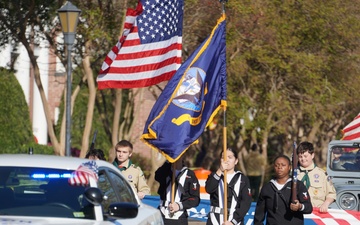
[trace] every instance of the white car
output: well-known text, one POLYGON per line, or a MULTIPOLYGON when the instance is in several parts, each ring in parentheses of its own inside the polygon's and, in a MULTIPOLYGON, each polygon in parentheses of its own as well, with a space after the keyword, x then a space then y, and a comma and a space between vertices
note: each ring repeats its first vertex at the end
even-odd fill
POLYGON ((142 203, 133 189, 115 166, 103 160, 93 160, 48 155, 0 154, 0 224, 89 224, 103 225, 101 224, 163 225, 163 221, 159 210, 155 208, 142 203))

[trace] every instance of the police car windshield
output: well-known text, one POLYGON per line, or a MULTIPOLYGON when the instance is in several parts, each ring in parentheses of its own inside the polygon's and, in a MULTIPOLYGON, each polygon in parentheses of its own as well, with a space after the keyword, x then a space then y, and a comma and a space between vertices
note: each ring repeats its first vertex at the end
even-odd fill
POLYGON ((93 218, 93 212, 87 210, 89 203, 82 197, 86 187, 78 186, 71 186, 68 181, 73 171, 57 169, 52 169, 21 167, 0 167, 0 215, 8 215, 46 217, 81 218, 93 218))

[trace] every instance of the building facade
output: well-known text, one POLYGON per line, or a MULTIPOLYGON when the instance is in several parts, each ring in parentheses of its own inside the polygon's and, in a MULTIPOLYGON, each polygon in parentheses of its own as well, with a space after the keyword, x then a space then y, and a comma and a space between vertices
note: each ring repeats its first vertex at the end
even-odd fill
MULTIPOLYGON (((15 75, 21 86, 25 96, 26 101, 29 105, 30 117, 32 124, 33 133, 38 143, 44 145, 48 144, 48 129, 42 102, 34 77, 34 72, 29 59, 28 54, 24 46, 20 44, 14 46, 9 44, 0 50, 0 66, 9 69, 14 69, 15 75)), ((66 71, 60 61, 49 48, 47 42, 43 41, 40 45, 32 47, 36 57, 40 72, 41 79, 45 94, 50 106, 51 117, 54 124, 58 123, 59 109, 66 82, 66 71)))
MULTIPOLYGON (((16 46, 8 45, 0 51, 0 66, 9 69, 14 69, 15 75, 21 86, 27 102, 29 106, 30 116, 34 136, 39 144, 47 145, 49 143, 48 134, 48 129, 42 102, 38 89, 35 82, 33 69, 25 47, 21 45, 16 46)), ((59 59, 49 47, 47 43, 43 42, 38 46, 34 46, 34 51, 40 71, 41 80, 50 107, 50 111, 53 125, 57 124, 60 112, 60 106, 66 83, 66 70, 59 59)), ((144 129, 144 125, 153 106, 156 100, 152 93, 147 88, 143 88, 140 94, 136 96, 135 105, 138 110, 134 113, 137 113, 133 131, 131 135, 134 146, 134 152, 138 153, 147 158, 151 157, 152 150, 141 141, 140 138, 144 129)))

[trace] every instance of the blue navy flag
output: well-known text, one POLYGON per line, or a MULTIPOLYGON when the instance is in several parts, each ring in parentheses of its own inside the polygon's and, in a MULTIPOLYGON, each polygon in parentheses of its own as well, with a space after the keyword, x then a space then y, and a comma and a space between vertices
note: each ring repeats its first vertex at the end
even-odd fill
POLYGON ((143 134, 141 138, 146 144, 159 151, 164 155, 169 162, 174 162, 193 144, 197 143, 199 137, 207 126, 208 126, 221 107, 226 105, 226 45, 225 38, 226 34, 225 25, 226 27, 225 14, 218 20, 217 24, 210 35, 193 53, 180 67, 165 88, 154 105, 145 126, 143 134))

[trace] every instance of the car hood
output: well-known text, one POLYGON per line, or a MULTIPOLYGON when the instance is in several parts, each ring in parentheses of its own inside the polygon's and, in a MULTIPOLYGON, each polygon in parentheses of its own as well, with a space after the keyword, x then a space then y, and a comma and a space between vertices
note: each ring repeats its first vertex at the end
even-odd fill
POLYGON ((99 225, 114 224, 114 223, 107 221, 84 220, 78 219, 57 218, 43 217, 40 218, 38 217, 8 216, 0 215, 0 224, 19 225, 29 224, 38 225, 65 225, 69 224, 84 225, 99 225))

